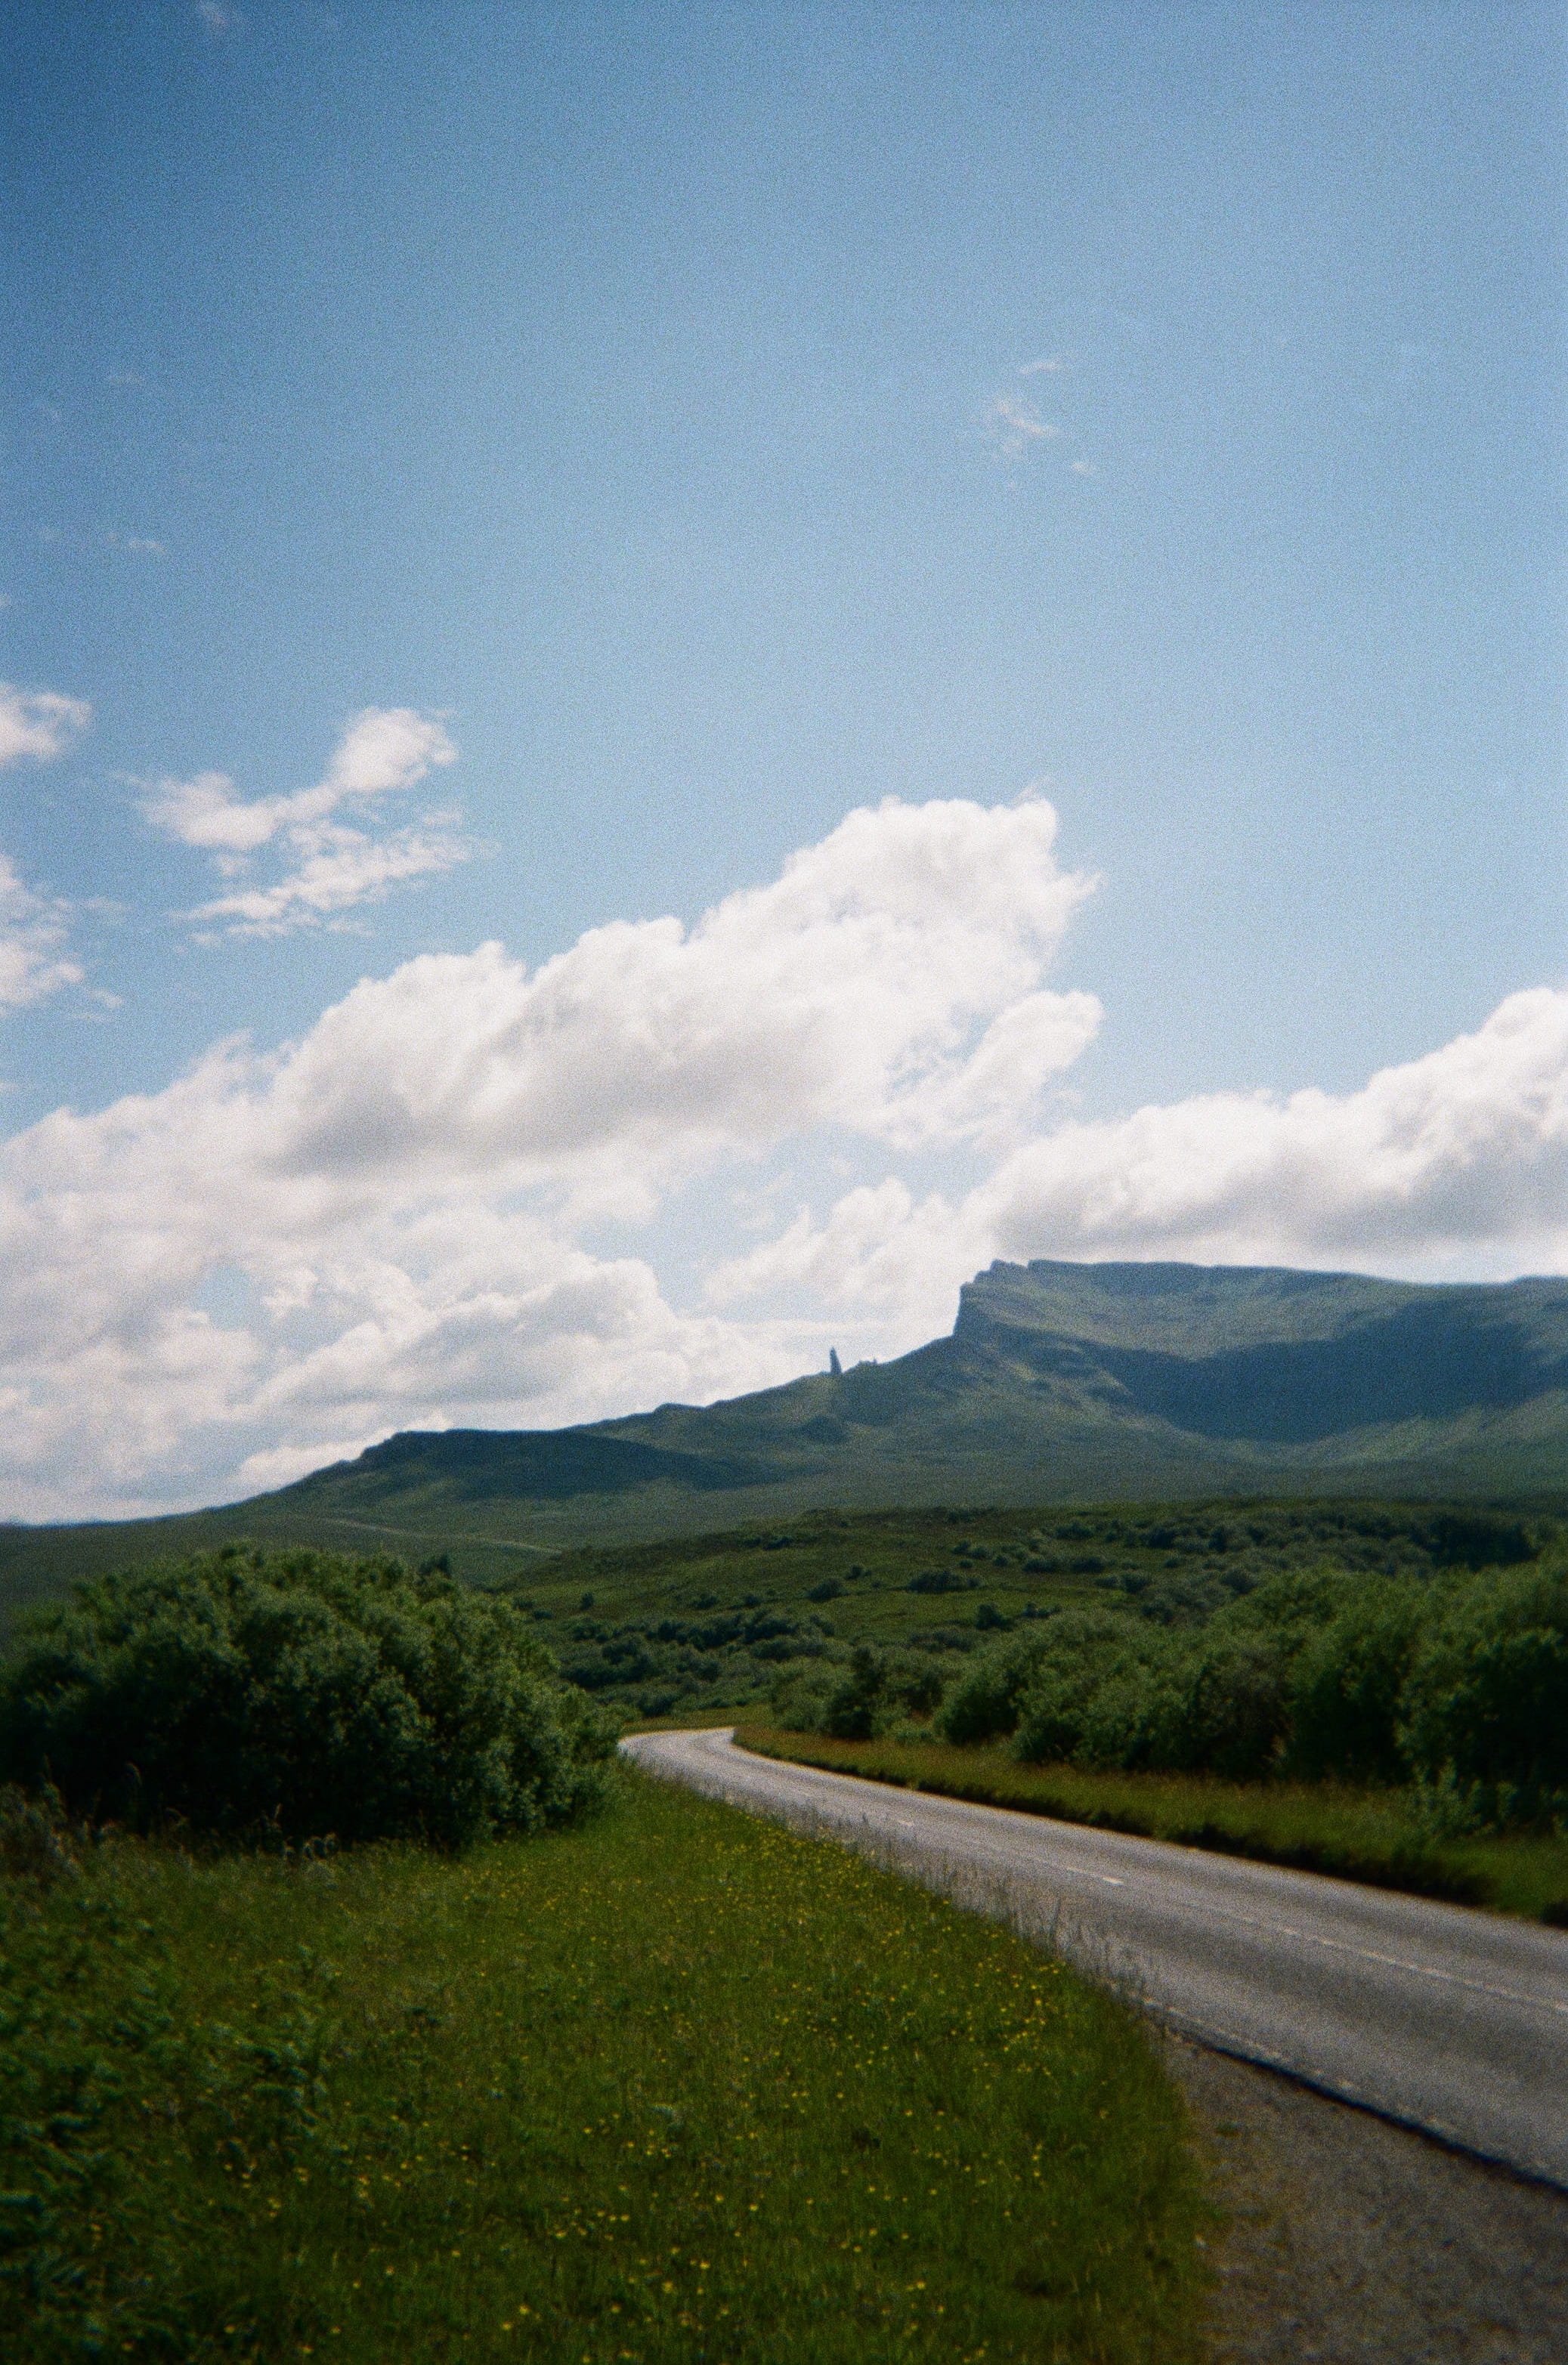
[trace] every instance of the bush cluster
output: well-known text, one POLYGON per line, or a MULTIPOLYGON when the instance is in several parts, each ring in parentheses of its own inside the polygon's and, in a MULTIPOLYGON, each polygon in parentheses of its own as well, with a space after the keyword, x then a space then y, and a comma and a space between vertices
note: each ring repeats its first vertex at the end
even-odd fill
POLYGON ((780 1678, 773 1695, 776 1712, 793 1729, 820 1731, 841 1740, 872 1739, 904 1716, 931 1713, 942 1698, 943 1678, 930 1659, 902 1652, 887 1652, 865 1643, 855 1645, 846 1661, 830 1662, 806 1671, 791 1670, 780 1678))
MULTIPOLYGON (((579 1615, 561 1631, 562 1671, 568 1681, 641 1716, 660 1716, 684 1709, 705 1709, 757 1696, 786 1661, 809 1660, 824 1653, 831 1628, 818 1617, 797 1618, 749 1597, 737 1608, 720 1611, 711 1596, 689 1606, 717 1614, 634 1618, 618 1621, 579 1615)), ((846 1589, 835 1581, 834 1597, 846 1589)), ((527 1597, 518 1596, 525 1615, 527 1597)))
POLYGON ((595 1797, 616 1728, 580 1691, 566 1685, 517 1607, 458 1585, 439 1566, 414 1573, 399 1562, 230 1547, 179 1564, 103 1578, 80 1587, 71 1605, 40 1615, 0 1676, 0 1781, 54 1788, 72 1813, 146 1830, 176 1819, 196 1831, 228 1837, 420 1837, 450 1848, 493 1831, 526 1831, 572 1819, 595 1797))
MULTIPOLYGON (((1440 1578, 1327 1570, 1282 1574, 1217 1611, 1200 1628, 1163 1627, 1122 1606, 1068 1609, 1021 1627, 969 1662, 935 1713, 936 1733, 954 1743, 1010 1741, 1025 1762, 1070 1762, 1085 1768, 1211 1773, 1239 1781, 1282 1776, 1422 1788, 1460 1817, 1495 1824, 1546 1821, 1568 1812, 1568 1567, 1505 1564, 1440 1578)), ((852 1739, 885 1732, 916 1702, 894 1662, 860 1651, 851 1663, 779 1689, 774 1704, 784 1721, 852 1739)))

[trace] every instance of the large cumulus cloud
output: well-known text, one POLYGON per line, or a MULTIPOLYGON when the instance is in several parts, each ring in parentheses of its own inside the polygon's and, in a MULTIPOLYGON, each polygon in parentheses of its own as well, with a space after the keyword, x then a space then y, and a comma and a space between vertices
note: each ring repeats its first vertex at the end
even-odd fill
POLYGON ((645 1221, 690 1178, 825 1131, 890 1147, 1017 1140, 1042 1089, 1090 1040, 1101 1014, 1092 995, 1049 991, 1045 973, 1091 881, 1058 867, 1054 812, 1039 801, 993 810, 952 801, 857 812, 767 885, 731 896, 689 929, 674 919, 599 927, 532 973, 494 944, 465 956, 428 957, 360 985, 291 1048, 224 1043, 165 1089, 87 1114, 62 1109, 9 1142, 0 1159, 0 1343, 8 1377, 0 1452, 14 1510, 120 1508, 159 1485, 183 1499, 275 1474, 288 1461, 414 1421, 548 1419, 751 1385, 797 1368, 814 1326, 672 1309, 645 1254, 589 1252, 584 1225, 645 1221))
POLYGON ((715 1267, 707 1294, 724 1306, 808 1297, 821 1306, 888 1313, 904 1306, 928 1316, 965 1276, 993 1258, 1150 1259, 1353 1268, 1424 1278, 1568 1271, 1568 992, 1543 987, 1510 996, 1479 1027, 1421 1059, 1377 1072, 1358 1093, 1217 1093, 1143 1108, 1118 1121, 1066 1121, 1007 1153, 967 1194, 915 1196, 901 1179, 847 1192, 820 1220, 804 1209, 779 1236, 715 1267))
POLYGON ((215 1498, 281 1481, 403 1425, 541 1423, 737 1392, 826 1361, 826 1345, 891 1353, 948 1324, 958 1282, 993 1256, 1148 1257, 1309 1262, 1417 1272, 1568 1270, 1568 993, 1546 988, 1512 997, 1473 1032, 1349 1093, 1214 1094, 1096 1123, 1063 1115, 1048 1094, 1101 1023, 1095 998, 1048 980, 1089 880, 1058 865, 1054 812, 1039 801, 991 810, 955 801, 857 812, 766 884, 732 895, 689 927, 673 918, 599 927, 533 971, 498 947, 418 960, 359 985, 292 1046, 224 1042, 165 1088, 87 1114, 61 1109, 0 1150, 0 1469, 12 1515, 49 1517, 215 1498))
POLYGON ((1511 995, 1479 1028, 1419 1059, 1377 1072, 1360 1092, 1338 1097, 1314 1088, 1279 1100, 1264 1093, 1212 1095, 1140 1111, 1119 1123, 1070 1126, 1015 1152, 976 1194, 976 1205, 1002 1254, 1044 1253, 1046 1241, 1070 1255, 1182 1255, 1200 1260, 1382 1262, 1438 1269, 1458 1257, 1511 1252, 1561 1266, 1568 1251, 1568 993, 1543 988, 1511 995))

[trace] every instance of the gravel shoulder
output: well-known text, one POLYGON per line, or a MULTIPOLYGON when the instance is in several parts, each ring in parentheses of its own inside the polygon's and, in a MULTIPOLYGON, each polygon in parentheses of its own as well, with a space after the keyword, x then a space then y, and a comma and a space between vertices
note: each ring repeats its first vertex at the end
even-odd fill
POLYGON ((1217 2276, 1212 2317, 1215 2365, 1563 2365, 1568 2359, 1568 2196, 1480 2162, 1260 2068, 1170 2035, 1163 2040, 1170 2070, 1185 2091, 1228 2229, 1213 2243, 1217 2276))

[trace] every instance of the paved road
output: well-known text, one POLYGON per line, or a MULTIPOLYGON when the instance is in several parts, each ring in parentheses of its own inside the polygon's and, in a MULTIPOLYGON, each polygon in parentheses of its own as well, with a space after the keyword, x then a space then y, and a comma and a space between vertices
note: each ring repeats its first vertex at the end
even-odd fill
POLYGON ((1110 1976, 1178 2027, 1224 2050, 1285 2069, 1325 2090, 1568 2190, 1568 1933, 1302 1873, 917 1793, 771 1761, 737 1749, 726 1732, 635 1735, 622 1747, 647 1769, 765 1815, 830 1830, 985 1910, 1014 1911, 1092 1970, 1110 1976))

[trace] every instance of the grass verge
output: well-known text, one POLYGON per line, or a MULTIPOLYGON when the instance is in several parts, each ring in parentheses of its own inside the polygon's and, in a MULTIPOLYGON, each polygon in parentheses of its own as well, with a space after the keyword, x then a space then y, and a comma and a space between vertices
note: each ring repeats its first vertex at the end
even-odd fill
POLYGON ((1231 1784, 1212 1777, 1085 1771, 1070 1765, 1023 1765, 1001 1747, 884 1740, 856 1743, 747 1724, 737 1728, 736 1741, 760 1754, 900 1786, 1224 1853, 1562 1924, 1568 1923, 1568 1838, 1504 1833, 1444 1840, 1430 1833, 1409 1799, 1396 1792, 1361 1792, 1328 1784, 1231 1784))
POLYGON ((588 1827, 450 1858, 389 1845, 316 1863, 190 1857, 121 1839, 87 1850, 78 1869, 0 1880, 0 2352, 9 2359, 463 2359, 530 2357, 565 2365, 970 2359, 1177 2365, 1196 2354, 1203 2204, 1177 2100, 1132 2016, 1022 1942, 846 1853, 623 1771, 604 1813, 588 1827))

